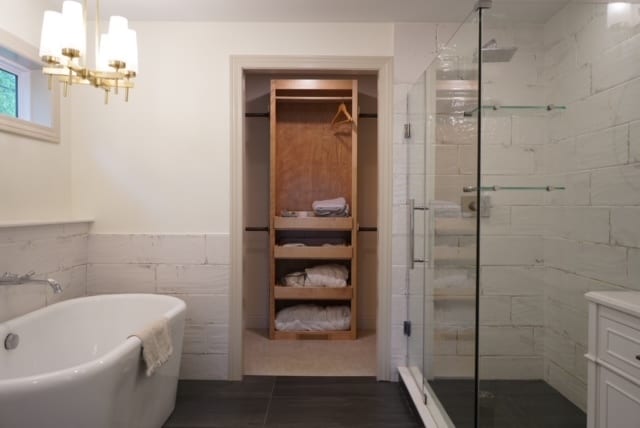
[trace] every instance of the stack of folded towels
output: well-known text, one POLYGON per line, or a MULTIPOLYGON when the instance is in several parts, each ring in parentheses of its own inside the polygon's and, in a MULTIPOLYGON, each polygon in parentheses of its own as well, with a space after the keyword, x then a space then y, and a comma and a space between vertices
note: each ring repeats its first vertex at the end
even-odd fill
POLYGON ((338 198, 326 200, 314 201, 312 204, 312 208, 316 216, 322 216, 345 217, 349 216, 349 206, 346 202, 345 197, 338 197, 338 198))
POLYGON ((350 321, 351 315, 349 306, 329 306, 325 307, 316 305, 302 304, 283 309, 278 312, 275 321, 275 328, 279 331, 333 331, 348 330, 350 327, 350 321))
POLYGON ((282 282, 284 286, 299 287, 318 287, 339 288, 346 287, 349 271, 345 266, 336 264, 328 264, 307 268, 302 272, 295 272, 285 275, 282 282))

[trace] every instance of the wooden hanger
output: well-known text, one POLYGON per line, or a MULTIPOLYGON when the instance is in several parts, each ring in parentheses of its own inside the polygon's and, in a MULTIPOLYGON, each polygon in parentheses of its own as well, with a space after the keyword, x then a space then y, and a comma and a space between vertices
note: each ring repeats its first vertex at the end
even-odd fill
POLYGON ((333 126, 346 123, 350 123, 354 122, 353 118, 347 109, 345 103, 341 103, 336 114, 333 119, 331 123, 332 127, 333 126), (342 113, 346 118, 346 119, 339 121, 338 120, 338 119, 342 113))

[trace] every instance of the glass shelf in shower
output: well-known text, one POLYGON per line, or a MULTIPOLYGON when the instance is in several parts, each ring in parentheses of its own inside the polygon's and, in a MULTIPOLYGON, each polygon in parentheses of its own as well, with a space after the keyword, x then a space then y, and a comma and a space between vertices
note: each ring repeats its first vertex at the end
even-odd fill
MULTIPOLYGON (((556 111, 563 111, 567 109, 567 106, 559 105, 549 104, 547 105, 483 105, 482 110, 483 114, 524 115, 535 114, 537 115, 550 113, 556 111)), ((464 113, 464 117, 473 117, 477 115, 481 107, 477 107, 464 113)))

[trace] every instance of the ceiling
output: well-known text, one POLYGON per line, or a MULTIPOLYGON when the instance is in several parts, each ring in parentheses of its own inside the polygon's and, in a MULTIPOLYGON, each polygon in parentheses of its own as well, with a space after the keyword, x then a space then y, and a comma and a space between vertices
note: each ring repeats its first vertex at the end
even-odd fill
MULTIPOLYGON (((101 0, 101 17, 113 15, 123 15, 131 20, 166 21, 234 21, 277 22, 461 22, 473 9, 476 0, 101 0)), ((513 19, 518 21, 543 22, 570 0, 498 0, 494 3, 509 3, 513 11, 513 19)), ((62 0, 44 0, 53 9, 60 11, 62 0)), ((94 4, 96 0, 89 0, 90 5, 94 4)), ((91 6, 90 16, 94 13, 91 6)))

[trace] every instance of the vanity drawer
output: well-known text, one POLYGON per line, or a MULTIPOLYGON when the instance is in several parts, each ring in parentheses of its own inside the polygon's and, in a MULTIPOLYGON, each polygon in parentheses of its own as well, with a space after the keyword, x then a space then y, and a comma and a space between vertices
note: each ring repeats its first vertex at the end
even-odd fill
POLYGON ((619 312, 608 308, 600 308, 598 323, 598 341, 597 350, 598 358, 623 371, 640 382, 640 324, 638 320, 625 314, 619 312))

